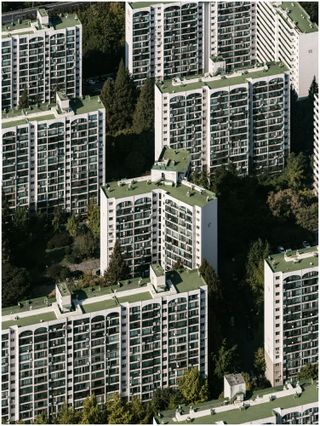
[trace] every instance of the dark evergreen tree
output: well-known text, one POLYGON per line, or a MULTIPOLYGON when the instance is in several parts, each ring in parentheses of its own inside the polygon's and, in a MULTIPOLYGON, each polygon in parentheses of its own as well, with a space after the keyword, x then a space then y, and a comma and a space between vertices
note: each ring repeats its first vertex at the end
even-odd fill
POLYGON ((17 301, 22 299, 26 295, 29 290, 30 286, 30 278, 28 273, 25 268, 18 268, 14 266, 9 263, 4 263, 2 266, 2 307, 13 305, 17 303, 17 301))
POLYGON ((20 97, 19 102, 19 109, 24 109, 29 107, 29 102, 28 91, 27 86, 25 86, 23 91, 20 97))
POLYGON ((110 133, 110 122, 112 122, 113 109, 114 89, 114 81, 110 79, 109 79, 107 80, 106 80, 103 86, 101 93, 101 98, 106 110, 106 129, 107 133, 110 133))
POLYGON ((153 130, 154 126, 154 79, 147 79, 144 83, 141 89, 136 106, 133 117, 133 129, 136 133, 140 133, 146 130, 153 130))
POLYGON ((117 284, 118 281, 126 278, 128 274, 129 270, 127 265, 122 255, 119 241, 117 240, 115 244, 113 252, 111 256, 109 266, 105 274, 106 283, 110 285, 117 284))
POLYGON ((109 130, 111 134, 116 134, 121 131, 128 129, 132 126, 132 117, 134 112, 136 99, 136 91, 134 83, 129 73, 125 67, 123 60, 121 60, 114 85, 114 89, 112 107, 112 113, 109 118, 109 130))

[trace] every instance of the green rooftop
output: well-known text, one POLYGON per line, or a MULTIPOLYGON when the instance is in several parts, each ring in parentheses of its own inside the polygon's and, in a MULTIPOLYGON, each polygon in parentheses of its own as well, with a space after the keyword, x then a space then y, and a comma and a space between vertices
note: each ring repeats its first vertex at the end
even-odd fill
MULTIPOLYGON (((2 36, 5 37, 5 36, 9 37, 13 35, 22 35, 27 34, 34 33, 38 30, 44 29, 40 27, 37 21, 28 19, 24 20, 20 20, 16 19, 18 20, 9 23, 2 26, 2 36), (24 33, 19 31, 23 29, 27 29, 24 33), (19 30, 17 34, 14 33, 19 30)), ((71 13, 61 16, 54 16, 49 18, 50 26, 52 26, 57 30, 63 29, 81 24, 75 13, 71 13)), ((39 11, 41 16, 46 16, 47 13, 45 9, 40 9, 39 11)))
MULTIPOLYGON (((227 424, 240 424, 248 422, 254 422, 261 419, 273 416, 273 409, 278 408, 284 409, 307 404, 318 401, 318 392, 315 384, 311 385, 303 385, 304 389, 301 396, 298 398, 292 395, 286 397, 278 398, 272 401, 254 406, 252 406, 242 411, 235 407, 229 411, 201 417, 194 418, 192 421, 193 424, 213 424, 217 422, 223 422, 227 424)), ((165 424, 174 423, 173 418, 175 415, 175 410, 171 410, 166 412, 162 412, 162 418, 156 417, 157 423, 165 424)), ((223 402, 214 400, 203 404, 195 404, 194 407, 198 412, 205 409, 214 408, 218 406, 222 406, 223 402)), ((189 407, 183 407, 183 414, 187 414, 189 411, 189 407)), ((273 389, 269 387, 268 391, 272 393, 273 389)), ((186 421, 179 423, 188 423, 186 421)))
POLYGON ((163 276, 165 273, 161 265, 159 264, 153 264, 151 265, 152 269, 157 277, 163 276))
POLYGON ((129 5, 130 5, 132 9, 139 9, 152 6, 161 4, 166 2, 130 2, 129 5))
POLYGON ((132 303, 149 300, 153 298, 150 292, 149 291, 145 291, 147 292, 138 293, 121 297, 120 296, 119 298, 117 294, 117 300, 120 302, 118 303, 132 303))
POLYGON ((170 271, 166 273, 166 279, 171 281, 174 285, 178 292, 179 293, 186 292, 199 289, 202 286, 206 285, 206 284, 202 277, 198 274, 198 270, 184 270, 180 271, 170 271))
POLYGON ((32 325, 37 324, 41 322, 45 322, 53 320, 57 319, 56 318, 55 312, 51 311, 53 312, 41 313, 36 315, 19 318, 16 320, 11 320, 2 322, 2 329, 4 330, 9 328, 9 327, 17 325, 19 327, 29 326, 32 325))
POLYGON ((307 268, 314 267, 318 267, 318 246, 313 246, 315 247, 301 249, 299 250, 286 251, 286 253, 282 253, 270 255, 266 260, 273 272, 291 272, 301 270, 307 268), (299 256, 307 253, 311 255, 304 258, 300 258, 299 256), (285 260, 285 256, 293 259, 289 261, 285 260), (294 261, 295 257, 297 259, 294 261))
POLYGON ((287 14, 289 18, 293 21, 300 32, 305 33, 315 32, 318 31, 318 26, 314 23, 311 22, 310 17, 303 7, 299 4, 301 3, 294 1, 296 2, 280 2, 280 6, 287 14))
POLYGON ((82 305, 82 308, 85 313, 90 313, 107 309, 111 309, 116 307, 119 305, 118 304, 115 299, 108 299, 106 300, 105 300, 88 304, 82 305))
POLYGON ((72 99, 70 102, 70 105, 73 110, 76 114, 89 113, 87 112, 95 111, 102 108, 104 109, 104 106, 99 96, 87 96, 81 99, 79 98, 72 99))
POLYGON ((107 198, 114 198, 118 199, 137 195, 150 193, 154 190, 163 190, 175 198, 189 205, 203 207, 210 201, 215 198, 215 194, 208 190, 205 190, 201 193, 188 187, 188 186, 179 183, 178 186, 165 185, 163 182, 157 183, 145 180, 143 181, 134 181, 129 188, 129 184, 118 185, 117 181, 112 182, 102 187, 107 198), (208 196, 210 200, 206 200, 208 196))
POLYGON ((40 297, 26 300, 22 301, 19 301, 17 305, 9 307, 3 308, 2 309, 2 316, 13 314, 18 314, 21 312, 25 312, 29 311, 31 306, 33 311, 37 309, 45 308, 51 305, 56 301, 55 297, 50 297, 42 296, 44 297, 40 297))
POLYGON ((175 150, 168 147, 164 147, 159 159, 154 165, 152 169, 156 170, 160 170, 173 171, 180 173, 185 173, 189 167, 190 161, 190 154, 187 150, 183 149, 179 149, 175 150))
POLYGON ((267 64, 267 68, 263 70, 258 70, 250 72, 246 71, 242 71, 242 74, 238 76, 232 76, 232 74, 226 74, 225 76, 213 77, 206 81, 202 81, 203 76, 199 78, 197 82, 192 82, 192 78, 188 79, 183 79, 181 84, 173 84, 173 80, 166 80, 162 83, 158 82, 157 86, 162 93, 176 93, 193 90, 200 89, 204 87, 208 87, 211 89, 226 87, 246 83, 250 79, 261 79, 275 75, 282 74, 289 69, 281 62, 279 63, 271 63, 267 64))
POLYGON ((70 296, 71 294, 71 293, 66 282, 61 282, 57 284, 57 286, 62 296, 70 296))

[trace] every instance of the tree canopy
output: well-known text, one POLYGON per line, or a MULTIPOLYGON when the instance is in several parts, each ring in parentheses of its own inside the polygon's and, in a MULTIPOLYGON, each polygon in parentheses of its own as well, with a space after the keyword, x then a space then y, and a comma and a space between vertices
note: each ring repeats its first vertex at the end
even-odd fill
POLYGON ((146 79, 144 83, 141 88, 133 116, 133 129, 136 133, 140 133, 144 131, 153 130, 154 126, 154 79, 146 79))
POLYGON ((129 270, 121 252, 121 248, 118 239, 115 243, 114 249, 110 259, 109 265, 107 270, 105 273, 105 277, 107 284, 116 284, 118 281, 126 278, 129 272, 129 270))
POLYGON ((208 385, 206 380, 202 378, 198 370, 198 368, 194 367, 185 372, 181 379, 179 380, 178 385, 180 391, 185 400, 189 403, 203 402, 208 399, 208 385))

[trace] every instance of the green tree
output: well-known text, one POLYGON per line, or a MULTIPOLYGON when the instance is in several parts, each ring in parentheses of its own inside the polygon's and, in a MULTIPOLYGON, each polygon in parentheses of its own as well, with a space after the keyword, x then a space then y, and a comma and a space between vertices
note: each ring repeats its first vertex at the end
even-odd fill
POLYGON ((300 202, 298 194, 295 190, 289 189, 285 189, 275 192, 270 192, 268 196, 267 203, 273 215, 278 218, 287 219, 293 216, 293 211, 300 206, 300 202))
POLYGON ((302 187, 304 183, 305 179, 306 160, 304 155, 301 151, 299 154, 291 153, 288 159, 287 165, 283 173, 284 179, 289 188, 294 189, 298 189, 302 187))
POLYGON ((237 345, 231 346, 233 347, 228 347, 227 341, 228 340, 224 339, 216 355, 213 356, 214 366, 215 364, 214 372, 217 378, 223 379, 224 375, 229 373, 233 373, 237 368, 238 359, 237 358, 237 349, 238 349, 237 345))
POLYGON ((65 402, 60 408, 56 417, 54 420, 54 423, 61 424, 78 424, 81 418, 81 413, 74 410, 74 408, 68 406, 67 402, 65 402))
POLYGON ((66 225, 66 229, 70 236, 74 238, 77 234, 78 225, 78 221, 75 215, 73 213, 68 219, 66 225))
POLYGON ((52 225, 55 233, 56 232, 57 232, 65 222, 65 213, 62 209, 61 207, 56 207, 54 210, 54 216, 53 214, 52 225))
POLYGON ((106 80, 102 88, 101 94, 101 98, 106 110, 106 131, 108 134, 111 130, 110 129, 110 121, 112 124, 112 117, 114 109, 114 104, 113 106, 114 98, 114 81, 110 79, 109 79, 107 80, 106 80))
POLYGON ((49 424, 48 419, 45 413, 44 412, 42 413, 37 415, 34 422, 36 424, 49 424))
POLYGON ((2 306, 4 307, 14 305, 26 295, 30 288, 30 278, 29 274, 25 268, 19 268, 6 262, 2 266, 2 306))
POLYGON ((314 380, 318 378, 318 366, 317 364, 313 364, 307 363, 301 368, 298 375, 298 379, 301 380, 314 380))
POLYGON ((29 103, 28 90, 27 86, 25 85, 24 89, 20 97, 19 102, 19 109, 25 109, 29 107, 29 103))
POLYGON ((207 381, 202 378, 198 370, 198 368, 194 367, 185 372, 181 379, 179 380, 178 385, 179 390, 184 398, 188 403, 195 403, 207 399, 208 395, 208 386, 207 381))
POLYGON ((107 411, 108 420, 108 424, 130 424, 131 422, 132 417, 130 412, 126 404, 122 403, 121 399, 119 395, 120 394, 115 394, 112 400, 107 401, 106 407, 107 411))
POLYGON ((269 251, 269 245, 267 241, 263 241, 259 238, 258 240, 253 242, 250 247, 248 254, 246 268, 246 281, 250 286, 253 292, 257 304, 260 308, 263 302, 264 286, 264 259, 268 257, 269 251))
POLYGON ((112 113, 109 119, 109 130, 111 134, 115 134, 125 129, 129 129, 132 124, 132 118, 135 107, 136 97, 136 91, 134 83, 129 73, 125 67, 123 60, 121 60, 114 85, 114 93, 112 107, 112 113))
POLYGON ((128 276, 129 270, 127 265, 122 255, 119 241, 117 240, 115 244, 113 252, 111 256, 108 268, 105 274, 105 277, 107 284, 116 284, 120 280, 124 279, 128 276))
POLYGON ((315 200, 311 205, 302 206, 298 209, 295 211, 296 223, 307 230, 312 232, 317 231, 318 227, 318 204, 315 200))
POLYGON ((62 265, 58 264, 54 264, 50 265, 47 271, 47 275, 55 281, 57 282, 66 280, 66 278, 70 277, 72 273, 71 272, 68 268, 62 265))
POLYGON ((92 234, 95 238, 99 238, 100 234, 100 211, 99 206, 91 202, 88 205, 87 221, 87 225, 90 230, 92 234))
POLYGON ((140 91, 135 110, 133 116, 133 130, 137 133, 153 129, 154 125, 154 79, 146 79, 140 91))
POLYGON ((246 372, 241 372, 241 374, 245 382, 246 386, 246 391, 250 392, 253 388, 253 384, 250 374, 246 372))
POLYGON ((82 258, 89 258, 94 256, 96 252, 97 248, 97 241, 90 232, 86 232, 75 237, 73 248, 73 254, 82 258))
POLYGON ((254 357, 254 367, 257 374, 261 376, 264 376, 266 368, 265 358, 264 353, 264 349, 263 347, 259 347, 255 352, 254 357))
POLYGON ((104 419, 103 413, 98 405, 96 397, 93 393, 91 396, 89 396, 84 400, 83 405, 82 416, 81 414, 80 424, 99 424, 103 423, 104 419))

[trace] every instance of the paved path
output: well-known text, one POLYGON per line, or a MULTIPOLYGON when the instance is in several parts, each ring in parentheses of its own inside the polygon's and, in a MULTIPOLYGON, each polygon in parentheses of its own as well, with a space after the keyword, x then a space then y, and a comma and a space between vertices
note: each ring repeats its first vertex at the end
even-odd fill
POLYGON ((99 269, 100 265, 100 259, 91 259, 78 264, 69 264, 67 265, 70 270, 73 271, 80 270, 78 271, 87 272, 85 271, 92 272, 90 271, 95 270, 99 269))

